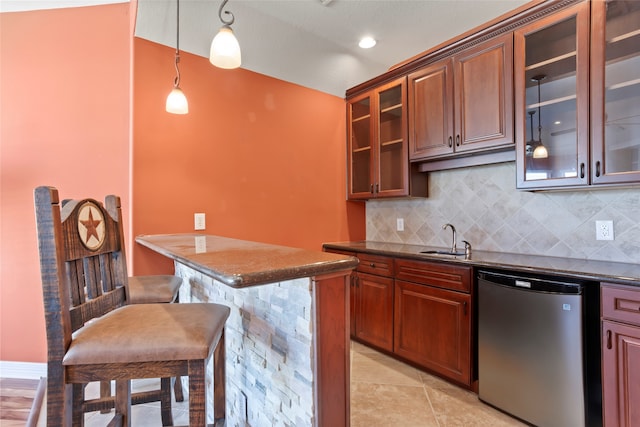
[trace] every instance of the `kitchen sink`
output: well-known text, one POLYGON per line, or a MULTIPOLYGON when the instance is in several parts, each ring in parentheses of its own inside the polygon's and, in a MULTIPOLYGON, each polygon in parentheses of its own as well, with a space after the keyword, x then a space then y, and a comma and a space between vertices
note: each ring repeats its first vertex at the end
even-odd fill
POLYGON ((426 251, 422 251, 420 252, 421 254, 436 255, 460 256, 464 256, 465 252, 463 251, 459 251, 455 252, 443 250, 428 250, 426 251))

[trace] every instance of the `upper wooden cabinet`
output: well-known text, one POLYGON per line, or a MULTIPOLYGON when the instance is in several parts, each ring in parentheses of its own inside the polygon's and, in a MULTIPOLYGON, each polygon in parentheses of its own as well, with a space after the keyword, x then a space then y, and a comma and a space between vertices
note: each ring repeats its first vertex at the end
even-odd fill
POLYGON ((348 199, 366 199, 382 197, 414 196, 426 196, 426 175, 417 176, 410 174, 407 148, 406 89, 406 78, 402 77, 351 99, 347 103, 348 127, 348 199), (411 182, 410 178, 416 178, 416 182, 411 182), (421 177, 425 183, 418 182, 421 177))
POLYGON ((591 132, 592 154, 591 158, 592 184, 600 184, 640 182, 640 1, 593 1, 592 6, 591 34, 591 132))
POLYGON ((588 86, 589 50, 589 2, 583 2, 515 30, 515 79, 517 187, 525 189, 543 187, 572 186, 588 183, 588 138, 589 90, 588 86))
POLYGON ((517 29, 514 34, 517 187, 523 189, 539 189, 607 184, 640 183, 640 1, 607 1, 595 0, 582 2, 517 29))
POLYGON ((458 54, 429 65, 409 75, 408 85, 409 91, 409 135, 410 157, 411 161, 445 157, 458 153, 465 153, 497 148, 513 147, 513 47, 512 34, 508 33, 463 50, 458 54))

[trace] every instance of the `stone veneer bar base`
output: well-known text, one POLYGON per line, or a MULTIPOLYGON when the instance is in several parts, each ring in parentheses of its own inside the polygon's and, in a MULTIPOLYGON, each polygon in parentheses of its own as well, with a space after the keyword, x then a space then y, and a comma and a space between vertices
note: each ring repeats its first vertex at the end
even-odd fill
MULTIPOLYGON (((315 419, 314 396, 314 379, 313 293, 314 281, 309 278, 294 279, 283 282, 237 289, 223 284, 180 263, 175 261, 175 274, 183 278, 183 284, 180 290, 180 302, 212 302, 227 305, 232 309, 226 325, 227 426, 245 426, 245 421, 252 426, 309 426, 318 425, 315 419)), ((209 383, 209 396, 213 386, 209 383)), ((207 380, 211 381, 212 376, 208 375, 207 380)))

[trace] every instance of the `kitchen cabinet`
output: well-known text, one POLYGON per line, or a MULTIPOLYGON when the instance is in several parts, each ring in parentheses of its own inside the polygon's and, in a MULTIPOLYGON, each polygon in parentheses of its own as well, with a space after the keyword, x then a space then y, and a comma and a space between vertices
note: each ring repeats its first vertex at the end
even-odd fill
POLYGON ((591 168, 593 184, 607 184, 640 182, 640 1, 592 1, 591 36, 591 139, 592 149, 591 168))
POLYGON ((426 196, 426 175, 410 170, 407 147, 406 90, 406 78, 402 77, 373 89, 347 101, 348 144, 348 199, 352 200, 404 196, 426 196))
POLYGON ((395 264, 396 270, 394 320, 394 353, 401 357, 463 385, 470 386, 472 381, 472 306, 471 302, 472 268, 438 263, 396 259, 395 264))
POLYGON ((352 335, 358 340, 388 351, 393 351, 393 300, 394 296, 393 277, 393 259, 388 257, 365 254, 358 254, 359 263, 355 279, 355 290, 353 294, 353 304, 355 329, 352 329, 352 335))
POLYGON ((601 289, 602 319, 602 370, 604 427, 626 427, 637 426, 640 419, 640 406, 636 403, 640 402, 640 288, 603 283, 601 289))
POLYGON ((640 69, 640 3, 636 1, 585 1, 515 30, 515 45, 516 153, 517 187, 521 189, 541 189, 595 185, 640 183, 640 69))
POLYGON ((513 148, 513 38, 510 32, 465 49, 460 53, 436 62, 410 74, 408 78, 409 124, 409 135, 410 157, 411 161, 434 159, 451 156, 457 153, 467 153, 503 147, 513 148))
POLYGON ((589 180, 589 145, 588 141, 589 117, 589 2, 583 2, 514 30, 514 57, 516 128, 516 160, 517 188, 524 189, 585 185, 589 180))

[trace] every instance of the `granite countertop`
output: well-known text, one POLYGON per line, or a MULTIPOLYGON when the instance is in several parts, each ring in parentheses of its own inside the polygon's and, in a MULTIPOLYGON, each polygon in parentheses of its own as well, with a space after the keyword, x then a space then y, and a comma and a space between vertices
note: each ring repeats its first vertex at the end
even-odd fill
POLYGON ((447 248, 438 248, 426 246, 368 241, 326 243, 322 246, 327 250, 335 250, 351 252, 358 252, 421 260, 437 261, 488 268, 501 269, 508 269, 515 272, 534 274, 549 274, 581 279, 621 283, 640 286, 640 264, 634 264, 604 261, 530 255, 473 250, 468 259, 463 256, 437 255, 421 254, 420 251, 437 250, 447 250, 447 248))
POLYGON ((348 256, 234 239, 210 235, 196 234, 166 234, 164 235, 142 235, 135 238, 137 243, 209 276, 231 287, 240 288, 306 277, 312 277, 342 271, 351 270, 357 266, 359 260, 348 256))

